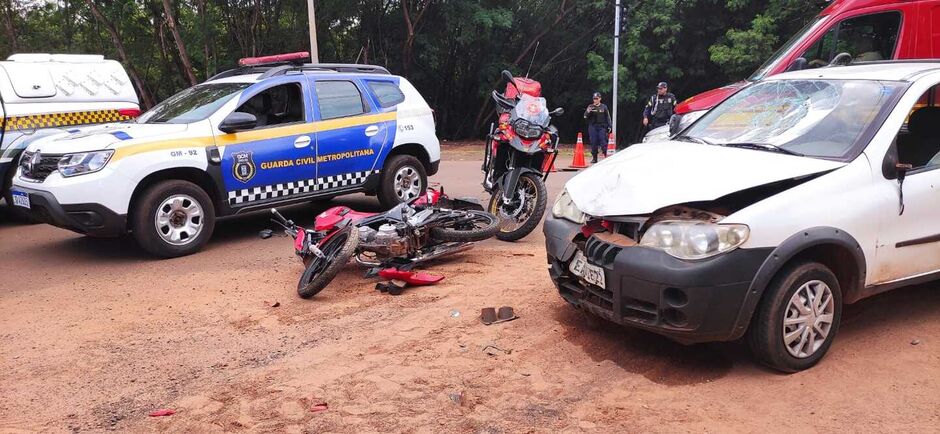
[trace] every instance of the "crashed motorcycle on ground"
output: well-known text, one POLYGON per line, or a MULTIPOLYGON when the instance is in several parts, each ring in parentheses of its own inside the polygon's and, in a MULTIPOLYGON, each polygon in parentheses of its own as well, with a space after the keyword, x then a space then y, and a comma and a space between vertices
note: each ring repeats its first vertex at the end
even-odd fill
POLYGON ((298 284, 298 294, 303 298, 309 298, 317 294, 333 280, 343 266, 353 257, 359 264, 374 270, 388 269, 409 270, 415 265, 472 248, 472 243, 493 237, 499 229, 498 217, 484 211, 478 203, 447 197, 441 189, 429 188, 425 194, 409 202, 400 204, 385 213, 367 213, 354 211, 345 206, 337 206, 323 212, 316 217, 313 229, 306 229, 283 217, 275 208, 273 221, 283 227, 286 234, 294 240, 295 253, 301 258, 306 267, 298 284))
POLYGON ((499 115, 498 124, 491 126, 487 139, 482 170, 485 174, 483 187, 492 196, 487 210, 500 217, 501 222, 497 238, 506 241, 516 241, 528 235, 538 224, 546 210, 547 196, 545 181, 557 155, 558 131, 550 122, 551 117, 563 114, 561 107, 549 112, 545 99, 541 97, 541 84, 529 78, 514 77, 509 71, 503 71, 502 75, 507 82, 505 92, 501 94, 495 90, 491 93, 499 115))

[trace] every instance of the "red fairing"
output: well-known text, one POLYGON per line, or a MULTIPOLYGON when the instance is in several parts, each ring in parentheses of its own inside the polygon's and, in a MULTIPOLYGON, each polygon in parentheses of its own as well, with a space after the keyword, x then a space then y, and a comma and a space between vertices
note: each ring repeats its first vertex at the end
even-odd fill
POLYGON ((315 230, 320 232, 330 230, 345 219, 349 219, 355 221, 376 215, 376 213, 367 213, 354 211, 345 206, 337 206, 327 210, 318 215, 315 220, 315 230))
POLYGON ((433 188, 428 188, 426 194, 421 196, 414 201, 413 205, 417 206, 430 204, 433 205, 437 203, 440 199, 442 197, 442 193, 438 190, 433 188))
POLYGON ((410 285, 417 286, 430 285, 435 284, 443 280, 445 276, 427 274, 418 272, 398 270, 394 268, 388 268, 380 271, 379 276, 384 279, 389 280, 400 280, 405 282, 410 285))
POLYGON ((541 97, 541 86, 540 82, 528 78, 520 77, 516 77, 515 80, 519 87, 518 91, 512 83, 508 83, 504 94, 506 98, 511 99, 517 98, 520 92, 535 97, 541 97))
POLYGON ((296 236, 294 241, 295 251, 300 252, 304 251, 304 241, 306 237, 306 231, 301 228, 298 232, 297 236, 296 236))
POLYGON ((293 53, 289 53, 276 55, 257 57, 242 58, 238 62, 240 66, 247 66, 271 63, 283 62, 295 60, 301 60, 310 58, 309 52, 297 52, 293 53))

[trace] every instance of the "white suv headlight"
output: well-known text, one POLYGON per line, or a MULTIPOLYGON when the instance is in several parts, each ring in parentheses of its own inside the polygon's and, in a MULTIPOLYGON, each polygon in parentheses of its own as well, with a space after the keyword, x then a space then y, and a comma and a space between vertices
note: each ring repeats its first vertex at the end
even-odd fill
POLYGON ((563 218, 578 224, 584 224, 587 219, 587 215, 580 211, 571 199, 566 189, 563 191, 556 200, 551 212, 555 218, 563 218))
POLYGON ((746 225, 736 224, 715 224, 697 221, 662 221, 655 224, 646 231, 641 240, 640 245, 660 249, 670 255, 680 259, 691 260, 703 259, 733 250, 745 242, 749 235, 749 229, 746 225))
POLYGON ((108 163, 114 152, 113 150, 98 151, 68 154, 64 155, 58 162, 58 171, 62 177, 68 177, 92 173, 99 171, 108 163))

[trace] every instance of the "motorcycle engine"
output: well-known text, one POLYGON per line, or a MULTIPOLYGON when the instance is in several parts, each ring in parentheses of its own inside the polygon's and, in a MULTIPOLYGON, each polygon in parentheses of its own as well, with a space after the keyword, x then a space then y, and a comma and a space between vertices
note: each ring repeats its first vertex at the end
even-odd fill
POLYGON ((377 230, 367 226, 360 227, 359 232, 361 249, 375 254, 377 259, 386 259, 401 256, 407 256, 411 249, 411 245, 410 238, 399 234, 399 230, 395 225, 387 224, 383 224, 377 230))

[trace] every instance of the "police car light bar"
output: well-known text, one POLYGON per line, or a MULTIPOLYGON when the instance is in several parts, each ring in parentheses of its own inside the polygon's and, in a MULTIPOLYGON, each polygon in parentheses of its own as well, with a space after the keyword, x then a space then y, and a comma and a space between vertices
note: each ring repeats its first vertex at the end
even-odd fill
POLYGON ((305 60, 310 58, 310 53, 305 51, 303 52, 298 52, 267 56, 243 58, 238 61, 239 66, 249 66, 267 64, 284 62, 305 60))

